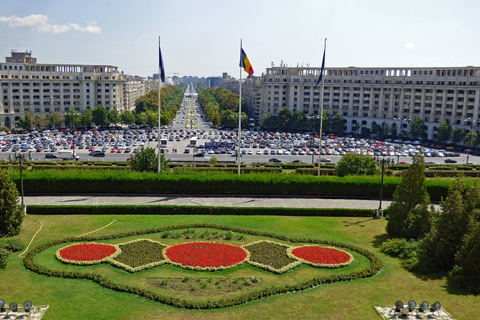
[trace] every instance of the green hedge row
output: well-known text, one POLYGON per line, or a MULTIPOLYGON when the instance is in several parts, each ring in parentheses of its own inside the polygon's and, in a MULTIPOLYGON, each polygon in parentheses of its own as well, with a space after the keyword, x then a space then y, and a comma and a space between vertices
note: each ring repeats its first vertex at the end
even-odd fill
MULTIPOLYGON (((226 172, 212 171, 200 171, 188 170, 187 174, 180 172, 173 174, 157 174, 134 172, 126 170, 120 174, 114 170, 40 170, 24 171, 24 193, 47 194, 112 193, 145 194, 230 194, 245 195, 291 195, 337 197, 357 197, 378 198, 380 190, 380 176, 350 176, 346 177, 324 176, 328 171, 330 173, 332 169, 321 169, 322 177, 316 177, 317 170, 312 168, 297 169, 308 174, 302 174, 257 173, 252 170, 250 174, 243 174, 239 175, 226 172)), ((437 201, 446 196, 449 188, 454 182, 450 179, 444 179, 438 178, 425 181, 432 201, 437 201)), ((401 182, 401 178, 386 176, 384 180, 383 194, 386 198, 392 197, 397 185, 401 182)), ((13 170, 9 172, 13 181, 20 187, 19 170, 13 170)), ((474 183, 467 180, 467 187, 474 183)), ((467 170, 466 174, 473 172, 467 170)))
POLYGON ((173 226, 128 232, 115 235, 96 237, 90 237, 70 238, 52 241, 37 247, 29 252, 23 261, 26 268, 38 274, 66 278, 92 280, 105 288, 121 292, 136 294, 151 300, 176 307, 191 309, 214 309, 234 306, 277 294, 300 291, 329 283, 354 280, 374 276, 380 272, 383 266, 381 260, 371 252, 352 245, 331 241, 302 238, 291 238, 267 232, 209 224, 190 224, 173 226), (188 300, 166 296, 140 287, 114 282, 101 275, 89 272, 65 271, 50 269, 42 266, 35 262, 35 255, 53 246, 64 243, 76 241, 96 241, 122 238, 132 236, 149 234, 185 228, 212 228, 234 232, 274 238, 295 243, 308 243, 333 246, 348 249, 364 256, 370 261, 369 266, 362 270, 349 273, 342 273, 319 277, 290 285, 280 285, 246 293, 234 297, 203 301, 188 300))
MULTIPOLYGON (((72 214, 91 215, 131 214, 154 215, 241 215, 296 216, 355 217, 370 217, 374 215, 375 210, 366 209, 320 208, 283 208, 227 207, 193 206, 167 206, 145 205, 102 205, 98 206, 88 205, 61 206, 49 205, 30 205, 28 208, 28 214, 45 215, 68 215, 72 214)), ((308 203, 308 197, 304 200, 308 203)))

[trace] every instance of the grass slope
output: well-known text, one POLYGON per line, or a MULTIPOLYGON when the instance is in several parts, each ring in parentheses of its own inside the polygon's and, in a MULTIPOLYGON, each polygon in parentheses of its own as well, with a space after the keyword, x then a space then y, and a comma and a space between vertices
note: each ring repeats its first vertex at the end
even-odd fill
POLYGON ((20 235, 15 237, 27 244, 39 227, 39 221, 43 221, 43 229, 34 240, 33 247, 51 240, 79 235, 106 225, 114 219, 119 220, 111 226, 100 231, 94 235, 110 234, 152 227, 192 223, 212 223, 271 232, 281 235, 333 240, 352 244, 372 251, 382 259, 384 270, 375 277, 349 282, 331 284, 300 292, 274 296, 231 308, 215 310, 185 310, 167 306, 133 295, 107 290, 88 280, 73 280, 41 276, 26 270, 21 259, 12 254, 7 268, 0 271, 0 298, 9 303, 13 301, 20 303, 28 299, 35 304, 50 305, 44 319, 192 319, 290 319, 294 318, 311 319, 349 319, 353 314, 358 319, 372 319, 379 318, 374 309, 374 305, 392 305, 397 300, 407 301, 413 299, 419 303, 425 299, 432 303, 437 300, 457 319, 476 319, 475 305, 480 304, 480 297, 452 290, 445 286, 445 279, 441 277, 422 279, 402 269, 398 260, 381 254, 377 248, 385 238, 385 221, 365 218, 284 217, 266 216, 156 216, 147 215, 123 216, 108 215, 100 216, 41 216, 27 215, 20 235))

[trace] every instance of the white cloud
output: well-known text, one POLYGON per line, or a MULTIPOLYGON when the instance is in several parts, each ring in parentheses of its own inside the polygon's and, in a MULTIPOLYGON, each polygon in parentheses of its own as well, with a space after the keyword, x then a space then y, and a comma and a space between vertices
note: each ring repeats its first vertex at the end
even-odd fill
POLYGON ((12 17, 0 17, 0 22, 8 23, 9 27, 14 28, 28 28, 35 31, 42 32, 47 32, 56 34, 68 32, 72 30, 81 32, 94 33, 99 34, 102 30, 94 24, 96 23, 89 23, 89 25, 85 27, 82 27, 77 24, 70 23, 62 25, 49 24, 48 17, 44 15, 36 15, 32 14, 32 15, 24 17, 10 16, 12 17))
POLYGON ((407 43, 405 46, 405 48, 410 49, 414 49, 415 45, 416 44, 414 44, 410 42, 411 43, 407 43))

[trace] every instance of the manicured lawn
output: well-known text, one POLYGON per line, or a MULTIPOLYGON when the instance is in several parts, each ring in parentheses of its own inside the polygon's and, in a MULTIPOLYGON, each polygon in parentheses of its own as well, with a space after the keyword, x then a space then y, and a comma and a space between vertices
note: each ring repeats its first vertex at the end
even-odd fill
MULTIPOLYGON (((290 319, 294 318, 309 319, 349 319, 353 316, 358 319, 380 319, 374 309, 374 305, 393 305, 396 300, 408 301, 412 299, 419 303, 426 300, 432 303, 438 300, 456 319, 475 319, 477 314, 475 306, 480 304, 480 297, 454 291, 446 287, 444 278, 426 279, 420 278, 402 269, 398 260, 381 254, 377 248, 385 236, 385 221, 365 218, 270 217, 262 216, 114 216, 39 216, 27 215, 21 234, 16 237, 27 244, 42 222, 44 226, 33 242, 33 247, 51 240, 79 235, 99 228, 117 219, 112 225, 94 234, 101 235, 172 225, 196 223, 210 223, 276 233, 283 236, 333 240, 354 245, 372 251, 382 260, 384 268, 380 274, 371 278, 325 285, 300 292, 272 296, 238 306, 214 310, 186 310, 164 305, 138 296, 105 289, 88 280, 66 279, 38 275, 26 269, 17 254, 12 254, 7 268, 0 271, 0 298, 8 303, 14 301, 18 303, 29 300, 36 304, 51 305, 43 319, 250 319, 290 319)), ((42 263, 61 268, 94 268, 116 277, 120 281, 143 282, 139 276, 142 272, 159 275, 158 268, 142 271, 129 278, 126 272, 108 264, 84 267, 64 265, 55 260, 38 256, 42 263)), ((297 273, 310 272, 310 267, 302 267, 282 275, 273 275, 267 271, 259 270, 252 266, 239 266, 237 271, 224 271, 223 277, 247 277, 251 274, 259 274, 268 281, 280 281, 285 278, 294 279, 297 273)), ((192 278, 216 277, 215 273, 184 270, 171 265, 159 267, 165 275, 181 277, 187 275, 192 278)), ((175 243, 175 239, 161 239, 158 234, 154 239, 169 244, 175 243)), ((243 244, 238 239, 234 244, 243 244)), ((116 242, 126 242, 122 239, 116 242)))

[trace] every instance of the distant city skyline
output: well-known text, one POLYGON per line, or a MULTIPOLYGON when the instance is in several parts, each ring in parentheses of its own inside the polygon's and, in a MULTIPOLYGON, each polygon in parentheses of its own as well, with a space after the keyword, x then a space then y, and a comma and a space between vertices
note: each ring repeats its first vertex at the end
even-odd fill
MULTIPOLYGON (((158 37, 160 35, 163 59, 167 76, 194 76, 203 77, 220 76, 225 72, 235 78, 239 78, 240 41, 253 66, 254 76, 258 76, 273 64, 278 67, 282 62, 289 66, 302 66, 321 67, 324 38, 328 38, 327 44, 326 67, 460 67, 480 65, 480 44, 475 39, 476 31, 480 30, 480 22, 476 15, 480 8, 480 3, 464 0, 431 0, 394 2, 377 0, 356 1, 352 0, 235 0, 231 1, 211 0, 200 1, 182 0, 97 1, 93 0, 79 1, 45 0, 41 1, 19 0, 3 0, 0 16, 0 30, 3 39, 0 45, 0 59, 9 56, 11 51, 31 51, 39 63, 90 64, 108 64, 117 66, 128 75, 150 76, 158 72, 158 37)), ((242 71, 242 79, 247 74, 242 71)))

